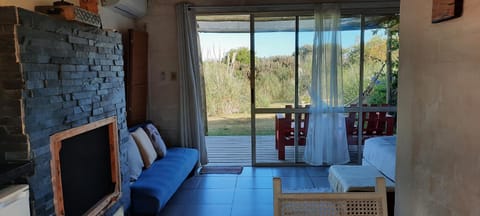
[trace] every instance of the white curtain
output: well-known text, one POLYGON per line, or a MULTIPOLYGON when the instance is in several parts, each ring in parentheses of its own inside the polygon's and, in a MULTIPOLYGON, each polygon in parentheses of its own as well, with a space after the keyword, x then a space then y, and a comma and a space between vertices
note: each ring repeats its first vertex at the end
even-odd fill
POLYGON ((176 6, 179 48, 179 74, 180 96, 180 142, 183 147, 194 148, 198 149, 200 154, 200 164, 207 164, 208 160, 205 140, 204 119, 203 80, 201 72, 200 52, 198 40, 197 25, 194 11, 190 10, 188 4, 181 3, 176 6))
POLYGON ((341 60, 340 18, 340 10, 337 4, 323 4, 315 7, 315 30, 313 56, 311 93, 312 103, 310 110, 308 132, 304 158, 306 163, 313 165, 322 165, 343 164, 349 162, 349 156, 345 126, 345 118, 343 114, 343 102, 341 60))

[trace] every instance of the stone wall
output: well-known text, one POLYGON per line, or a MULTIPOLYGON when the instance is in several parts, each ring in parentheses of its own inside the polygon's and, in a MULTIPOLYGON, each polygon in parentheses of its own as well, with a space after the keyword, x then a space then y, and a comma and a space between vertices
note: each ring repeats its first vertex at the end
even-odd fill
POLYGON ((11 10, 4 10, 0 11, 0 98, 0 163, 4 163, 7 161, 20 161, 29 159, 29 147, 27 141, 27 137, 23 132, 22 128, 21 109, 23 82, 20 66, 16 59, 15 39, 14 37, 16 18, 13 8, 8 8, 11 10))
MULTIPOLYGON (((128 137, 126 118, 123 61, 123 50, 121 34, 111 31, 107 31, 77 23, 65 21, 13 7, 2 7, 0 11, 1 16, 0 37, 8 39, 2 41, 0 69, 2 113, 0 128, 2 153, 9 151, 14 159, 25 159, 29 152, 35 166, 35 174, 27 179, 30 186, 33 215, 54 215, 53 196, 50 167, 50 136, 58 132, 112 116, 117 116, 119 132, 120 160, 122 183, 122 199, 106 214, 111 214, 120 204, 128 208, 130 194, 128 184, 125 143, 128 137), (8 19, 11 23, 3 24, 8 19)), ((9 160, 4 155, 3 160, 9 160)))

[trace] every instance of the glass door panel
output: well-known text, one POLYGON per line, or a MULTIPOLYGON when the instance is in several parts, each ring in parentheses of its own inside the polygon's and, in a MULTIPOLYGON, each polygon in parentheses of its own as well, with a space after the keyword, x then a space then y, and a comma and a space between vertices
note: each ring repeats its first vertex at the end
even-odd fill
MULTIPOLYGON (((375 25, 376 26, 365 30, 365 38, 364 45, 365 49, 364 54, 364 72, 363 85, 364 99, 363 104, 367 104, 376 106, 379 105, 379 106, 387 104, 386 95, 386 75, 387 69, 386 65, 387 43, 387 32, 381 26, 375 25)), ((365 19, 367 23, 371 22, 375 22, 377 17, 366 17, 365 19)))
POLYGON ((398 61, 398 49, 396 53, 392 46, 392 34, 391 29, 387 27, 396 21, 397 17, 375 16, 366 16, 365 18, 364 61, 363 92, 364 97, 363 100, 364 111, 362 115, 363 123, 362 144, 364 144, 364 140, 377 136, 387 136, 395 134, 395 122, 396 114, 394 110, 396 102, 396 87, 398 71, 393 65, 398 61))
POLYGON ((275 125, 276 123, 275 118, 277 114, 255 114, 255 135, 256 133, 255 139, 256 147, 255 149, 256 163, 278 163, 279 161, 277 156, 277 152, 275 132, 275 125))
POLYGON ((357 106, 359 98, 360 78, 360 62, 361 30, 361 20, 359 16, 355 16, 351 17, 343 17, 342 22, 344 25, 341 32, 342 52, 343 98, 344 103, 346 107, 357 106))
POLYGON ((299 33, 298 35, 299 39, 298 58, 298 74, 299 80, 298 79, 299 105, 307 105, 311 104, 310 89, 312 77, 312 61, 313 51, 314 29, 314 16, 301 16, 299 19, 299 33))
POLYGON ((254 18, 255 80, 255 110, 256 108, 255 121, 256 163, 266 164, 295 163, 295 140, 293 136, 295 129, 294 121, 295 115, 290 112, 293 112, 298 101, 295 97, 296 88, 296 63, 295 59, 296 49, 296 16, 280 16, 259 16, 254 18), (266 126, 271 126, 271 133, 266 134, 263 132, 266 126), (291 132, 292 136, 288 136, 291 132))
MULTIPOLYGON (((312 99, 309 92, 312 78, 312 62, 314 47, 314 16, 273 16, 254 17, 254 31, 251 35, 254 43, 255 64, 254 97, 254 122, 255 133, 252 139, 254 143, 254 164, 292 164, 304 162, 304 153, 306 141, 308 112, 307 106, 311 105, 312 99)), ((387 18, 378 16, 364 17, 360 15, 343 16, 341 20, 342 59, 341 63, 344 113, 346 133, 352 163, 361 163, 362 142, 368 138, 372 119, 381 119, 386 128, 386 119, 395 114, 396 94, 396 79, 398 60, 398 34, 389 34, 383 23, 387 18), (392 37, 397 39, 396 43, 388 44, 392 37), (373 104, 368 106, 362 104, 373 104)))
POLYGON ((209 165, 237 164, 246 165, 251 165, 251 128, 250 83, 250 33, 249 29, 250 15, 197 15, 198 33, 202 59, 201 63, 206 106, 206 143, 209 160, 209 165))
POLYGON ((267 164, 292 164, 298 162, 303 162, 303 156, 306 140, 304 127, 305 125, 305 119, 304 114, 280 113, 273 114, 256 114, 255 121, 256 134, 255 139, 256 146, 255 151, 256 158, 256 163, 267 164), (297 136, 298 136, 298 147, 295 146, 295 120, 297 117, 300 123, 297 136))
POLYGON ((398 70, 395 66, 398 61, 398 49, 394 48, 395 42, 391 43, 395 38, 395 32, 387 26, 399 21, 397 16, 369 16, 365 17, 366 24, 365 34, 364 71, 363 85, 364 99, 364 104, 376 106, 396 105, 396 86, 398 74, 398 70))
POLYGON ((256 107, 267 108, 285 108, 285 105, 293 105, 295 101, 295 17, 256 17, 255 20, 254 38, 255 44, 255 101, 256 107))

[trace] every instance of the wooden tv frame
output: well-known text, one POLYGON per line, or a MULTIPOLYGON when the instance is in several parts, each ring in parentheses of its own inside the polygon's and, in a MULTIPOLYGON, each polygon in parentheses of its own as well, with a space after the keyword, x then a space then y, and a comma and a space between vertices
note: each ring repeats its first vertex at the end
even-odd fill
POLYGON ((66 130, 55 134, 50 137, 50 147, 52 158, 50 163, 51 169, 52 182, 54 197, 55 215, 65 215, 64 200, 63 195, 60 160, 60 151, 62 147, 62 141, 75 136, 107 125, 109 133, 110 159, 112 182, 115 185, 112 193, 107 195, 100 200, 85 213, 85 215, 100 215, 117 201, 121 194, 121 184, 119 164, 119 149, 117 123, 116 117, 110 117, 105 119, 104 119, 81 126, 66 130))

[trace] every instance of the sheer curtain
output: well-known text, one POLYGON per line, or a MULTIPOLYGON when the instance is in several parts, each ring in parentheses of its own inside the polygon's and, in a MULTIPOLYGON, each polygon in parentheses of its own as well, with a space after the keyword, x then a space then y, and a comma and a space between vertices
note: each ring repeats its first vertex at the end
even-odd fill
POLYGON ((180 96, 180 142, 183 147, 194 148, 198 149, 200 154, 200 162, 202 165, 208 163, 205 139, 204 126, 204 119, 203 111, 204 107, 203 92, 203 82, 200 63, 200 52, 198 40, 197 27, 195 13, 189 9, 189 4, 181 3, 176 6, 179 48, 179 74, 180 96))
POLYGON ((312 71, 312 77, 311 92, 312 104, 310 110, 308 132, 304 158, 306 163, 313 165, 322 165, 341 164, 349 162, 349 156, 345 126, 345 118, 343 115, 343 102, 341 60, 340 18, 340 10, 337 4, 322 4, 315 8, 315 28, 312 71))

